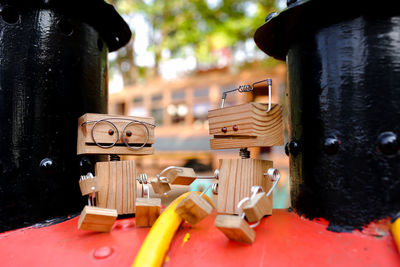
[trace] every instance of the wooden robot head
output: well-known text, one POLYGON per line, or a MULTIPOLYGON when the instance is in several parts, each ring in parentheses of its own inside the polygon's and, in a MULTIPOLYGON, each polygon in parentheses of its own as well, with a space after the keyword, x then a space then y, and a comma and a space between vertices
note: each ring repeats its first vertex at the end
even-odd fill
POLYGON ((77 154, 107 154, 130 155, 144 155, 153 154, 155 148, 151 147, 154 142, 154 119, 150 118, 126 116, 99 114, 92 114, 88 113, 80 117, 78 121, 78 131, 77 154))
POLYGON ((211 149, 226 149, 239 148, 276 146, 283 145, 283 133, 282 110, 281 105, 275 104, 271 104, 271 87, 272 83, 270 79, 254 83, 251 87, 250 85, 240 86, 239 88, 230 90, 223 93, 221 108, 209 111, 208 115, 209 125, 209 133, 214 136, 210 141, 210 145, 211 149), (255 84, 259 83, 267 81, 269 89, 269 103, 267 104, 252 102, 236 106, 224 107, 224 103, 227 93, 236 91, 243 92, 248 92, 253 90, 255 84))

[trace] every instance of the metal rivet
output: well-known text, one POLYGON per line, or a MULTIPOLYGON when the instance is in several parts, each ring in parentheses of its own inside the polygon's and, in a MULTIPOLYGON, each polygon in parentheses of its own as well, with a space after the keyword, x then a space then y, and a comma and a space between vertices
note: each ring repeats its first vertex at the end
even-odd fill
POLYGON ((132 132, 128 130, 126 133, 126 136, 130 137, 131 135, 132 137, 132 132))
POLYGON ((400 143, 398 137, 395 133, 388 131, 389 132, 384 132, 379 135, 378 138, 378 150, 382 153, 386 155, 392 155, 396 154, 399 150, 400 147, 400 143))
POLYGON ((39 166, 41 171, 45 173, 48 173, 53 171, 55 166, 54 161, 52 159, 48 158, 44 158, 40 163, 39 166))
POLYGON ((225 127, 224 127, 220 130, 224 133, 228 132, 227 131, 227 128, 225 127))
POLYGON ((114 130, 110 129, 109 129, 108 133, 109 135, 113 135, 114 134, 114 130))
POLYGON ((289 148, 289 143, 286 143, 285 148, 285 153, 288 157, 290 153, 289 148))
POLYGON ((329 137, 324 140, 323 149, 327 155, 333 155, 337 153, 339 149, 339 145, 342 143, 335 137, 329 137))
POLYGON ((296 141, 294 140, 289 143, 289 151, 292 156, 297 156, 300 152, 301 149, 299 143, 296 141))
POLYGON ((239 129, 237 125, 234 125, 233 128, 234 131, 238 131, 239 129))
POLYGON ((86 175, 88 173, 93 171, 92 168, 93 166, 89 158, 85 156, 83 156, 80 160, 79 162, 80 172, 81 175, 86 175))
POLYGON ((113 248, 112 248, 108 246, 103 246, 105 247, 98 248, 94 250, 93 254, 94 258, 99 259, 103 259, 108 257, 114 252, 113 248))

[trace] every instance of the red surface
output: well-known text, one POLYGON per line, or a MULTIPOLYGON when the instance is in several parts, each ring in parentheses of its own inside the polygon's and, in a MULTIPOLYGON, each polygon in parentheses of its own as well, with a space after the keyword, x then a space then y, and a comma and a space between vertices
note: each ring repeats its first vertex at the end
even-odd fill
MULTIPOLYGON (((207 218, 194 227, 184 224, 175 237, 170 249, 165 266, 305 266, 400 266, 400 258, 391 235, 388 231, 388 222, 382 222, 371 225, 361 233, 357 231, 353 233, 334 233, 326 230, 326 222, 310 221, 283 210, 274 210, 274 215, 263 219, 260 225, 256 229, 256 239, 254 244, 250 245, 242 244, 230 241, 217 229, 213 225, 215 218, 215 214, 207 218), (184 237, 189 233, 189 239, 183 243, 184 237)), ((135 227, 133 219, 118 220, 110 233, 95 233, 77 230, 77 217, 68 221, 52 226, 41 228, 27 228, 0 234, 0 266, 130 266, 149 229, 135 227)))

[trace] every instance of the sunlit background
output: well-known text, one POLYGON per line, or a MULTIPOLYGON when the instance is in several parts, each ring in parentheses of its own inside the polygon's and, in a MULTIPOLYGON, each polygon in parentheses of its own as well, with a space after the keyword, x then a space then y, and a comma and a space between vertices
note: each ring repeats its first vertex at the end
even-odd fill
MULTIPOLYGON (((265 17, 272 12, 282 10, 286 5, 286 1, 264 0, 251 1, 229 0, 189 0, 185 1, 171 0, 109 0, 123 16, 130 26, 133 34, 130 43, 118 51, 109 54, 109 113, 136 116, 150 116, 155 118, 157 127, 155 133, 155 154, 151 156, 135 157, 140 172, 145 173, 152 177, 168 166, 182 166, 194 168, 198 175, 211 175, 218 166, 218 160, 222 158, 239 158, 239 150, 233 150, 210 151, 207 115, 208 110, 220 107, 222 91, 269 78, 273 78, 273 102, 285 105, 286 69, 284 64, 269 57, 258 49, 253 40, 254 31, 264 23, 265 17)), ((252 158, 272 160, 281 173, 281 180, 274 194, 274 208, 284 208, 289 206, 289 183, 288 160, 282 147, 250 148, 252 158)), ((235 105, 251 101, 268 102, 266 86, 261 86, 252 93, 237 93, 228 96, 226 105, 235 105)), ((204 190, 212 180, 198 180, 191 185, 191 190, 204 190)), ((170 200, 175 193, 186 189, 177 187, 169 195, 170 200)), ((167 196, 163 196, 163 202, 167 201, 167 196)), ((211 191, 206 192, 211 197, 211 191)))

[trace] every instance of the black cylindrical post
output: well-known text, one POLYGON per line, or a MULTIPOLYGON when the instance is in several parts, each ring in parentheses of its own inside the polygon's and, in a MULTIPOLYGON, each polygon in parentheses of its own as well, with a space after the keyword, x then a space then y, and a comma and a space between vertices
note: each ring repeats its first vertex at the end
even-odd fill
POLYGON ((80 173, 90 171, 94 162, 76 156, 77 122, 79 117, 87 112, 106 113, 108 88, 107 55, 109 48, 116 49, 125 44, 130 34, 129 28, 112 7, 101 1, 89 1, 91 6, 84 5, 76 6, 76 13, 71 12, 76 1, 24 1, 0 1, 0 194, 0 231, 21 227, 59 216, 65 216, 77 212, 83 207, 78 184, 80 173), (110 18, 109 27, 102 28, 104 17, 110 18), (94 12, 84 16, 84 10, 94 12), (117 25, 113 33, 110 25, 117 25))
POLYGON ((323 217, 330 221, 330 229, 339 231, 349 229, 359 228, 374 220, 393 215, 400 210, 400 105, 400 36, 400 12, 390 9, 388 0, 371 5, 360 1, 349 2, 339 1, 291 1, 292 6, 267 22, 257 30, 255 37, 256 42, 263 51, 279 59, 286 59, 288 69, 289 85, 288 92, 290 115, 290 137, 285 151, 290 155, 291 191, 292 204, 297 210, 310 218, 323 217))

